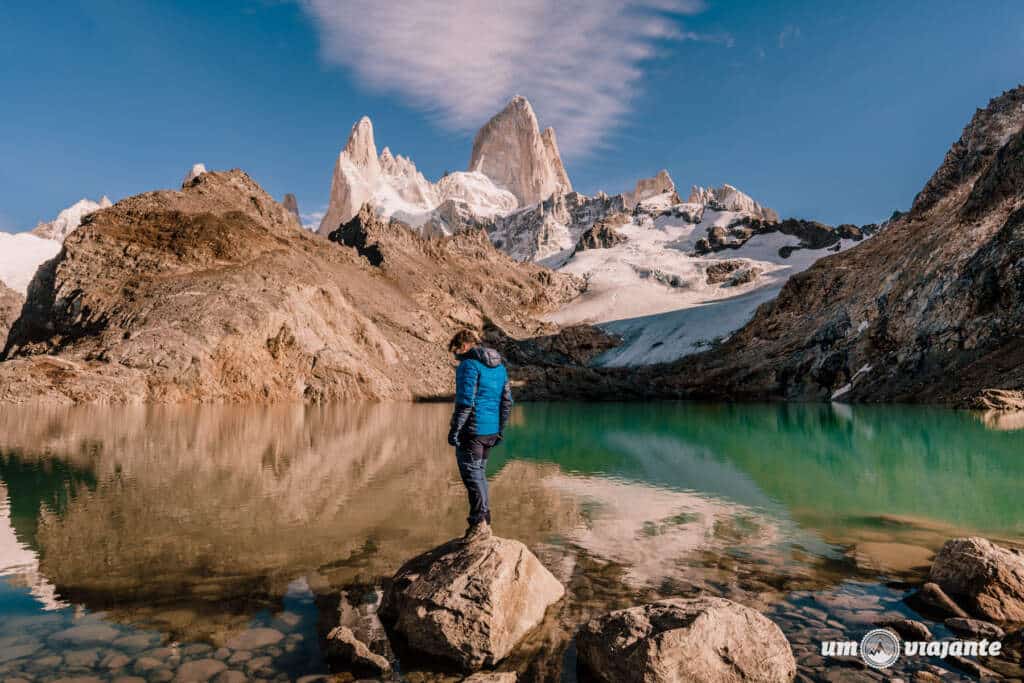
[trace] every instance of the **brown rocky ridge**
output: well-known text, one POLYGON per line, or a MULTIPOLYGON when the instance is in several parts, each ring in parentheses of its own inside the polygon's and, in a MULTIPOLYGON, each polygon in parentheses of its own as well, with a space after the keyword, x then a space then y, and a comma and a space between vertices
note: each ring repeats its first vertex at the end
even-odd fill
POLYGON ((447 240, 428 240, 363 210, 348 228, 355 242, 372 243, 380 257, 375 265, 355 248, 330 243, 301 229, 293 213, 274 201, 243 171, 206 172, 187 182, 181 191, 147 192, 95 213, 67 239, 59 255, 41 268, 29 289, 25 310, 12 327, 0 364, 0 401, 101 402, 203 402, 370 399, 411 399, 451 394, 452 370, 445 343, 457 328, 493 323, 512 335, 531 337, 552 330, 533 317, 574 296, 583 283, 531 265, 518 264, 496 250, 482 231, 468 232, 447 240))

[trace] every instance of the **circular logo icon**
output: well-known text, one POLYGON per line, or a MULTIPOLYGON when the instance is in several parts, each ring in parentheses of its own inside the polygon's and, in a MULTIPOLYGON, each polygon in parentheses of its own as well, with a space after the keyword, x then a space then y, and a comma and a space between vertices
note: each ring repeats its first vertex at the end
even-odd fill
POLYGON ((859 650, 862 659, 868 666, 878 669, 884 669, 893 665, 900 656, 901 645, 900 640, 895 634, 887 629, 874 629, 866 634, 861 641, 859 650))

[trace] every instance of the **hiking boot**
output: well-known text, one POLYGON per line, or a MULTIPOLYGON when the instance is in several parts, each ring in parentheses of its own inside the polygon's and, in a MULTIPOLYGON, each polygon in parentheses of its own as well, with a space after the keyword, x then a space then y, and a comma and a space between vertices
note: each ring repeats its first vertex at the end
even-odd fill
POLYGON ((469 526, 462 539, 463 544, 469 544, 476 541, 488 538, 492 535, 491 529, 489 525, 485 520, 469 526))

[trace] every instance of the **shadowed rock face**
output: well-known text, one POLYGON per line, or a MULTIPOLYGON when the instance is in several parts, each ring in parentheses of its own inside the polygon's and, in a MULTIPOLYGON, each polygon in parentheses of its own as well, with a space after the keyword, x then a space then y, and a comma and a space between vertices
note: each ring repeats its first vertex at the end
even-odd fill
POLYGON ((294 215, 272 199, 242 171, 203 173, 180 192, 162 191, 138 195, 93 216, 68 237, 61 255, 42 268, 30 287, 24 312, 11 331, 0 367, 0 401, 22 401, 40 398, 56 402, 197 401, 255 401, 353 399, 405 399, 451 393, 452 372, 444 344, 456 329, 492 320, 514 334, 533 334, 544 327, 531 316, 553 308, 576 291, 572 279, 518 263, 497 252, 481 232, 434 242, 367 215, 362 225, 383 256, 383 267, 372 266, 356 249, 334 245, 301 229, 294 215))
POLYGON ((816 399, 966 403, 984 389, 1021 389, 1024 385, 1024 193, 1024 85, 997 97, 974 117, 941 166, 916 199, 913 210, 890 223, 886 230, 850 250, 824 259, 789 280, 776 300, 762 306, 751 322, 718 349, 659 369, 652 379, 652 394, 700 397, 816 399))

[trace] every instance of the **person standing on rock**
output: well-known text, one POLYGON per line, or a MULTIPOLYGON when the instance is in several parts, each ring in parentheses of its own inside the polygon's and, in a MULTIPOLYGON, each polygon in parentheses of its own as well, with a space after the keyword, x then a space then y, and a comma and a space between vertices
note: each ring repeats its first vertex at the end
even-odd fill
POLYGON ((490 536, 490 514, 486 464, 489 451, 503 440, 503 432, 511 411, 513 402, 507 373, 500 354, 495 350, 480 345, 480 339, 474 331, 465 329, 458 332, 450 341, 449 350, 459 362, 456 372, 456 388, 455 403, 447 442, 455 448, 459 472, 467 491, 469 503, 468 528, 464 537, 465 542, 490 536))

